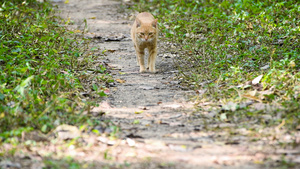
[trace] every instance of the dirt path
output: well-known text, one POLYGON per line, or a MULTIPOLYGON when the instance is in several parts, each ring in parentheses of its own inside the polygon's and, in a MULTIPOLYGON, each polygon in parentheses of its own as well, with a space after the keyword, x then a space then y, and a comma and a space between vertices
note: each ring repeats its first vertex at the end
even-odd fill
MULTIPOLYGON (((226 137, 226 134, 219 134, 206 132, 203 130, 204 124, 202 119, 189 116, 193 113, 192 103, 188 103, 187 96, 193 91, 185 91, 181 89, 177 81, 173 80, 176 70, 172 65, 172 58, 168 57, 164 57, 163 42, 159 43, 159 55, 157 61, 158 74, 138 73, 139 68, 136 63, 135 52, 129 34, 132 21, 124 18, 132 18, 124 13, 120 12, 121 1, 103 0, 70 0, 68 4, 61 2, 56 4, 62 12, 61 17, 68 18, 75 23, 69 27, 78 31, 84 29, 83 19, 87 19, 88 31, 89 32, 86 36, 92 38, 93 46, 99 47, 99 52, 105 51, 106 56, 98 59, 104 61, 111 69, 111 73, 114 79, 117 79, 115 83, 110 84, 110 96, 97 107, 92 110, 96 114, 100 112, 106 112, 106 118, 120 126, 121 130, 120 139, 123 140, 106 149, 101 148, 101 144, 98 146, 86 151, 85 158, 96 162, 106 161, 102 158, 105 150, 113 160, 106 160, 107 163, 117 163, 124 164, 126 160, 130 164, 129 168, 236 168, 259 168, 259 166, 253 162, 265 154, 256 153, 259 151, 248 151, 257 145, 249 146, 247 142, 239 144, 234 144, 234 141, 224 138, 220 142, 218 137, 226 137)), ((77 159, 83 159, 79 155, 77 159)))

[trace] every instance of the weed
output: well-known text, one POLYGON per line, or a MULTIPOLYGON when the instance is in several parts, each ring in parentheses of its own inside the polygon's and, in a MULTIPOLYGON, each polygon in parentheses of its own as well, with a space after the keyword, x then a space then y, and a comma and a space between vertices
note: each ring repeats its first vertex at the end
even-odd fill
MULTIPOLYGON (((223 105, 230 101, 241 103, 250 100, 258 101, 268 105, 280 104, 280 110, 271 111, 273 115, 284 113, 280 118, 286 118, 287 124, 285 125, 293 129, 299 121, 299 91, 300 81, 299 77, 300 61, 300 17, 300 3, 297 1, 278 1, 274 2, 265 0, 257 2, 249 0, 243 1, 230 0, 218 1, 199 1, 193 0, 187 1, 177 0, 173 1, 167 0, 154 0, 152 1, 142 1, 136 5, 134 9, 140 11, 151 11, 159 20, 159 26, 162 33, 161 40, 172 42, 164 45, 173 44, 177 48, 165 47, 169 52, 177 54, 179 57, 175 60, 175 64, 179 70, 178 78, 182 80, 182 84, 194 89, 204 91, 198 98, 199 102, 216 102, 223 105), (247 82, 251 81, 260 75, 263 75, 260 87, 251 86, 246 86, 247 82), (243 84, 246 88, 239 88, 243 84), (250 98, 249 93, 254 96, 250 98)), ((239 112, 250 112, 255 111, 248 106, 225 117, 230 119, 234 118, 241 119, 238 121, 245 121, 244 114, 242 117, 239 112)), ((271 112, 263 109, 263 113, 268 114, 271 112)), ((256 112, 252 117, 256 117, 256 112)), ((250 117, 252 113, 248 113, 250 117)))
POLYGON ((20 136, 22 132, 30 131, 36 129, 46 133, 61 124, 67 124, 76 125, 89 124, 93 125, 98 123, 98 120, 83 112, 89 112, 90 108, 96 104, 94 103, 106 95, 104 92, 106 84, 112 81, 111 77, 107 73, 104 64, 97 67, 92 65, 94 56, 93 51, 88 49, 88 41, 77 35, 75 32, 69 31, 62 25, 61 20, 54 15, 54 10, 48 2, 42 3, 34 1, 0 1, 0 106, 0 141, 15 136, 20 136))

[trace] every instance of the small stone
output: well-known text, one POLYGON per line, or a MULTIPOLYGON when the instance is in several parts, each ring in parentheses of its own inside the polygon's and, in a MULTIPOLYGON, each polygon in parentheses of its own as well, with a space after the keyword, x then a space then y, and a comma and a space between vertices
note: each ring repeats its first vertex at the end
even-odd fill
POLYGON ((151 86, 141 86, 138 88, 145 90, 153 90, 155 88, 151 86))
POLYGON ((271 67, 268 65, 266 65, 262 67, 259 69, 264 70, 269 69, 271 67))

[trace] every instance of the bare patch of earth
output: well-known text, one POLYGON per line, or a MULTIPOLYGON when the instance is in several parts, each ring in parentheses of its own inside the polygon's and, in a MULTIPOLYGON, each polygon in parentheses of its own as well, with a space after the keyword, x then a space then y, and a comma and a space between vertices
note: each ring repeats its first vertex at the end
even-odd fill
POLYGON ((116 82, 109 84, 110 95, 104 101, 100 102, 98 107, 93 108, 91 112, 100 117, 103 111, 105 113, 104 118, 119 126, 121 130, 117 140, 111 140, 107 137, 90 134, 82 134, 80 144, 70 146, 61 141, 53 142, 38 142, 35 147, 31 147, 17 154, 13 163, 15 168, 42 168, 48 165, 41 161, 49 159, 58 164, 63 164, 66 157, 70 157, 80 163, 85 164, 86 168, 164 168, 187 168, 191 169, 208 168, 241 168, 250 169, 274 167, 274 163, 281 158, 282 154, 299 154, 300 151, 276 149, 270 143, 272 138, 264 137, 268 140, 250 141, 255 138, 255 134, 250 139, 251 132, 235 124, 224 123, 220 124, 207 124, 202 116, 197 117, 194 112, 193 103, 189 102, 188 97, 193 91, 184 90, 175 79, 176 69, 173 65, 173 58, 164 55, 165 42, 160 42, 156 68, 160 70, 155 74, 147 73, 139 73, 134 50, 129 34, 133 14, 128 14, 120 11, 122 2, 109 0, 71 0, 66 4, 62 2, 55 3, 61 11, 60 15, 68 21, 68 17, 72 23, 69 28, 75 30, 81 30, 85 29, 84 19, 87 21, 87 32, 85 36, 92 39, 92 46, 99 48, 99 59, 94 62, 105 62, 116 82), (214 128, 219 129, 214 132, 205 129, 214 128), (236 128, 235 133, 231 133, 229 128, 236 128), (105 56, 100 55, 105 50, 105 56))

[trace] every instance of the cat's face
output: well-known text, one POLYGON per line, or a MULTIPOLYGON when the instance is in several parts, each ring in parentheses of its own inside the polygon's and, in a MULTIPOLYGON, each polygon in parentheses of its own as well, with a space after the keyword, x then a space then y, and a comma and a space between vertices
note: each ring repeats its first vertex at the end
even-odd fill
POLYGON ((151 23, 147 22, 149 23, 144 23, 137 19, 137 23, 136 32, 137 36, 141 41, 146 42, 150 42, 156 38, 157 28, 156 29, 157 25, 157 20, 155 20, 151 23))
POLYGON ((141 28, 137 31, 137 35, 139 39, 146 42, 147 41, 152 41, 156 36, 156 30, 153 28, 149 28, 145 29, 141 28))

